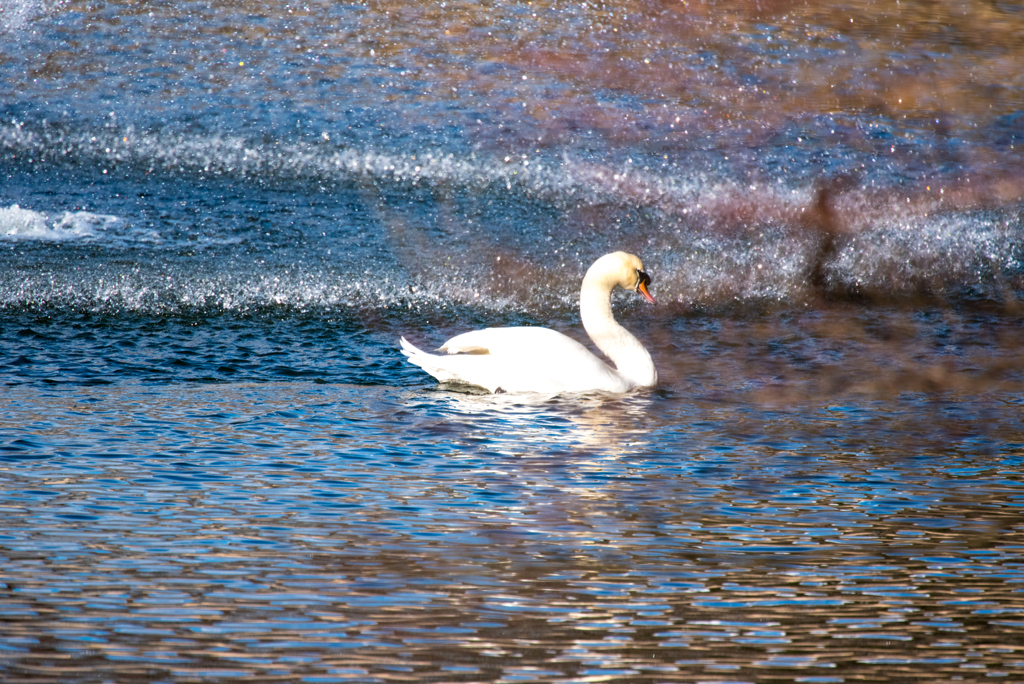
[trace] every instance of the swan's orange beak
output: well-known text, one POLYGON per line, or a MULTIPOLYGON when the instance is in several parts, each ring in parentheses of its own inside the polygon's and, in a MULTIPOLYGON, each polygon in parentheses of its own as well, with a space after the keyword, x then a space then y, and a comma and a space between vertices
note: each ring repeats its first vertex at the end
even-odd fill
POLYGON ((636 287, 636 291, 643 296, 646 300, 652 304, 656 304, 655 300, 648 290, 648 286, 651 280, 649 276, 646 272, 638 270, 638 282, 636 287))

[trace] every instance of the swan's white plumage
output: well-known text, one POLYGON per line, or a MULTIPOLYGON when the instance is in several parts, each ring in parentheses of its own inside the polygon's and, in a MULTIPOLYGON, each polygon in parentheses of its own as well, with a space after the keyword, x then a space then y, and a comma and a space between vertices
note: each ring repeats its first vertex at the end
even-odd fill
POLYGON ((537 327, 511 327, 507 328, 491 328, 462 334, 450 340, 439 351, 449 352, 444 356, 423 352, 402 338, 402 350, 413 364, 418 365, 441 382, 461 382, 483 387, 490 391, 520 392, 531 391, 550 393, 575 392, 599 389, 614 392, 625 392, 633 386, 577 341, 553 330, 537 327))
POLYGON ((490 328, 461 334, 448 340, 440 349, 445 355, 429 354, 401 338, 402 352, 415 364, 440 381, 476 385, 493 392, 539 392, 550 393, 594 391, 625 392, 635 387, 652 386, 657 383, 657 374, 649 353, 635 337, 613 319, 610 298, 612 289, 617 286, 636 290, 653 302, 645 287, 649 281, 638 258, 620 251, 603 257, 588 270, 581 289, 581 316, 585 327, 594 342, 615 364, 614 369, 574 339, 550 329, 537 327, 490 328))

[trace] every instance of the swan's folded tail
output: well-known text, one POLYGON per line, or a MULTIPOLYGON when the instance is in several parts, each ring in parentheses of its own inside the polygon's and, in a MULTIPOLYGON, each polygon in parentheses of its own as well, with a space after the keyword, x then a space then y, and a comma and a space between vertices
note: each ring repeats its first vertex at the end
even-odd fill
POLYGON ((442 365, 443 358, 423 351, 409 342, 403 337, 400 338, 401 352, 407 357, 411 363, 421 368, 441 382, 456 380, 458 378, 442 365))
POLYGON ((403 354, 410 358, 415 355, 425 353, 406 340, 403 335, 400 339, 401 350, 403 354))
POLYGON ((425 363, 429 363, 429 359, 433 358, 433 355, 423 351, 406 340, 404 336, 400 338, 401 352, 408 357, 411 362, 426 369, 425 363))

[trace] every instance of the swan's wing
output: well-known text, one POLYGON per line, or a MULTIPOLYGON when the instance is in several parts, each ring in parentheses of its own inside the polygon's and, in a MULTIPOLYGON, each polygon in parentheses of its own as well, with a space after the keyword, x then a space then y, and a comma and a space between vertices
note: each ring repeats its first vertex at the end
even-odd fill
POLYGON ((439 350, 448 353, 444 356, 425 353, 402 339, 403 352, 410 360, 441 381, 460 382, 481 386, 491 391, 518 392, 522 391, 555 392, 602 390, 620 392, 630 389, 632 384, 575 340, 550 329, 534 327, 513 327, 509 328, 493 328, 461 334, 447 341, 439 350))
POLYGON ((464 333, 450 339, 437 350, 452 354, 463 353, 496 355, 511 359, 523 355, 531 355, 546 348, 555 354, 593 354, 577 341, 561 333, 547 328, 535 327, 504 327, 490 328, 464 333))

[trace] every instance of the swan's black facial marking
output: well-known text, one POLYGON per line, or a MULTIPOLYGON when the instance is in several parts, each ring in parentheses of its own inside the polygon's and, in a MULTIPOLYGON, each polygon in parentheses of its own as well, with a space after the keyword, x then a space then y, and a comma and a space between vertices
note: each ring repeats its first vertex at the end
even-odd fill
POLYGON ((635 290, 638 294, 641 290, 641 286, 645 289, 650 285, 651 279, 649 275, 644 271, 640 269, 636 269, 638 280, 635 290))
POLYGON ((648 286, 651 281, 650 277, 647 273, 640 269, 636 269, 637 277, 638 279, 634 290, 641 295, 651 304, 655 304, 655 300, 648 290, 648 286))

